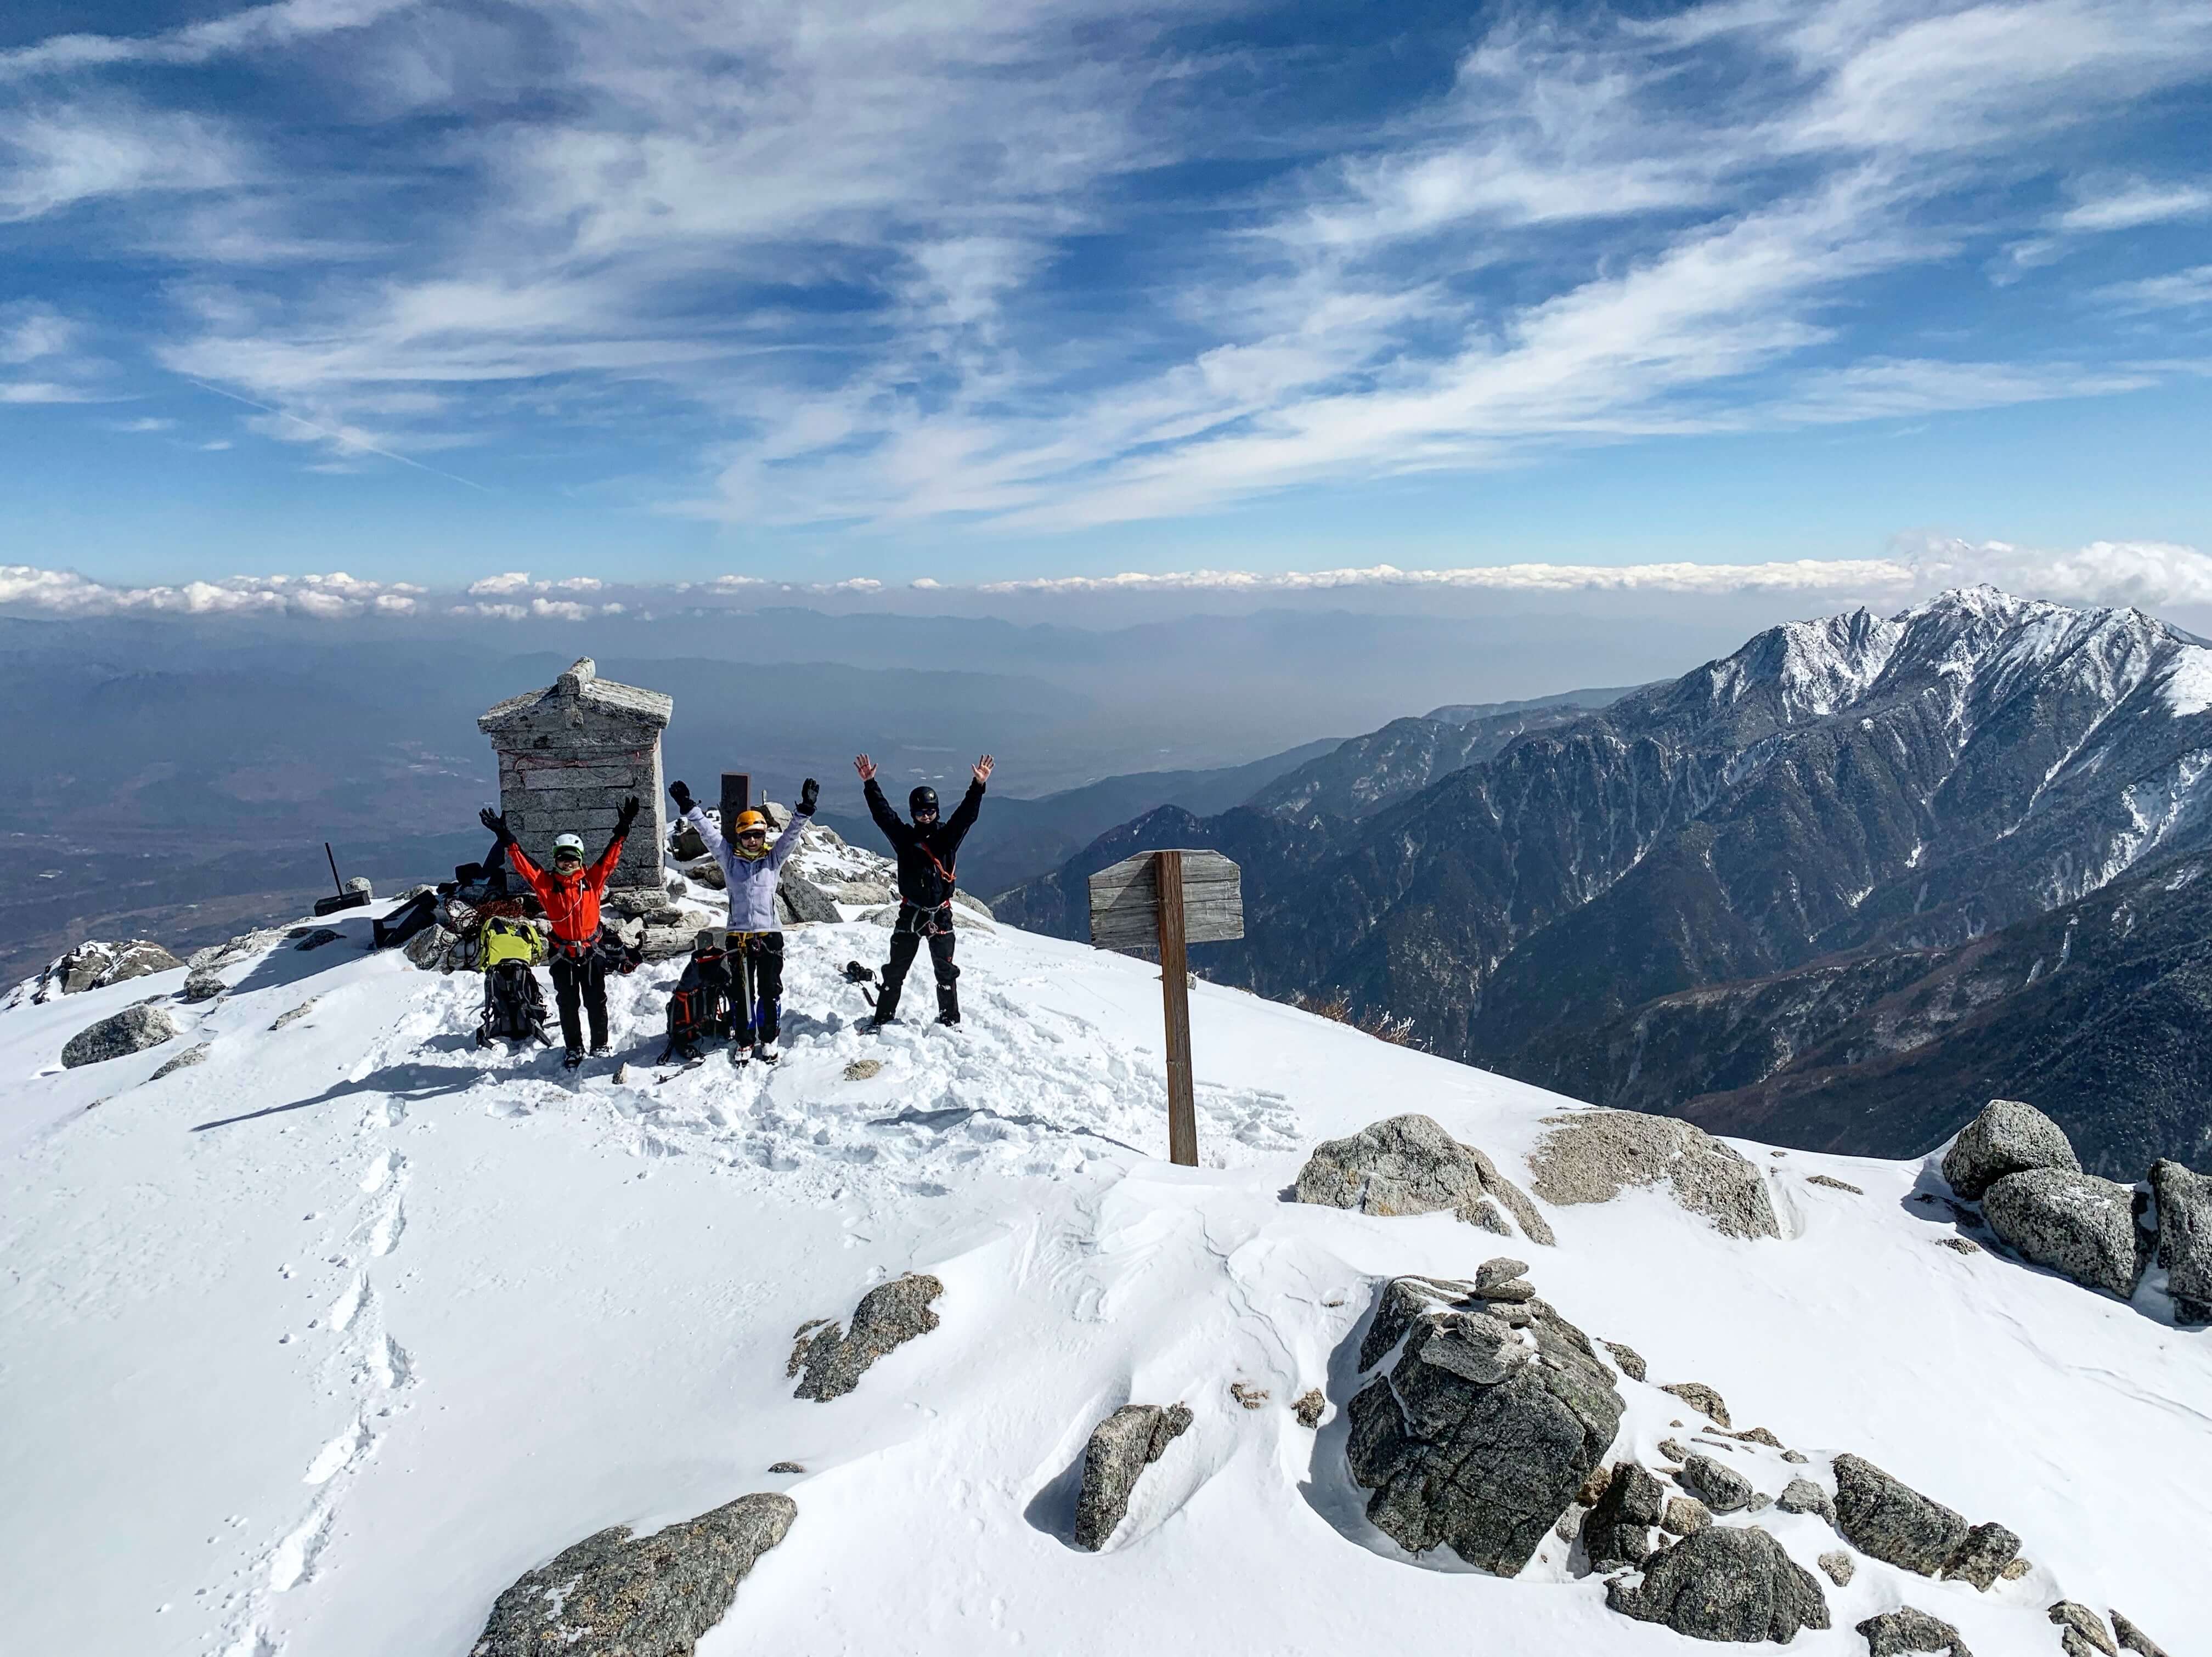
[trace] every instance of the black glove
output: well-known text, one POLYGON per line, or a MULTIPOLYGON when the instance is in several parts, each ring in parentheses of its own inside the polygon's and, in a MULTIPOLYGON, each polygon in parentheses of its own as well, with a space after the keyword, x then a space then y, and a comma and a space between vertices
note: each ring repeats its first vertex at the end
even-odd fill
POLYGON ((515 841, 504 816, 487 806, 479 812, 479 820, 483 826, 494 835, 498 843, 502 847, 513 845, 515 841))
POLYGON ((817 780, 810 777, 804 780, 799 800, 797 810, 799 815, 811 816, 816 810, 819 795, 819 786, 817 780))
POLYGON ((686 783, 681 780, 672 782, 668 790, 680 813, 687 814, 694 809, 695 803, 686 783))
POLYGON ((641 808, 641 801, 636 796, 630 796, 624 800, 618 812, 617 831, 618 835, 627 835, 641 808))

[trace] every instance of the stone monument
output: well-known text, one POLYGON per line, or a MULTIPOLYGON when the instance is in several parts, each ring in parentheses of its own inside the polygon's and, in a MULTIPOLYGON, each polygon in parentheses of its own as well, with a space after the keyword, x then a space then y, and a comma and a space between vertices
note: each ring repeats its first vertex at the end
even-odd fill
POLYGON ((622 799, 635 793, 642 807, 609 888, 660 888, 666 825, 660 740, 673 711, 672 696, 599 678, 592 659, 580 659, 548 687, 507 699, 480 715, 477 723, 492 742, 498 758, 501 810, 523 850, 541 865, 550 863, 552 840, 562 832, 575 832, 585 841, 586 858, 596 858, 612 833, 622 799))

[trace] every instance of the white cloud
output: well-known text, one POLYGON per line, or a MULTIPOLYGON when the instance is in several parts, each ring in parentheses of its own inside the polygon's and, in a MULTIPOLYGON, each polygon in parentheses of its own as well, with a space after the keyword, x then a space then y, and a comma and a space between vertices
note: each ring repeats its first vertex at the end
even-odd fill
MULTIPOLYGON (((1905 598, 1984 582, 2021 593, 2069 604, 2212 604, 2212 555, 2181 543, 2102 540, 2069 550, 2040 549, 1996 540, 1900 536, 1885 556, 1859 559, 1803 559, 1735 564, 1684 561, 1614 566, 1540 562, 1409 569, 1386 564, 1303 571, 1199 570, 1008 579, 964 586, 924 578, 908 585, 926 592, 991 598, 1157 594, 1249 596, 1354 595, 1364 590, 1418 590, 1554 595, 1639 593, 1715 597, 1802 594, 1814 601, 1905 598)), ((337 619, 368 614, 430 612, 508 621, 545 619, 575 622, 626 615, 657 597, 701 592, 737 594, 769 586, 785 593, 863 599, 892 595, 872 577, 815 583, 771 583, 748 577, 703 584, 619 585, 623 597, 595 604, 544 595, 562 585, 507 574, 469 584, 457 603, 412 584, 378 584, 344 574, 246 577, 136 589, 30 566, 0 566, 0 607, 58 616, 138 612, 185 616, 258 611, 337 619)))
POLYGON ((0 404, 24 404, 90 403, 103 400, 99 394, 84 387, 47 381, 0 382, 0 404))
POLYGON ((20 365, 60 354, 69 349, 79 333, 77 326, 52 308, 35 302, 0 307, 0 364, 20 365))
POLYGON ((195 113, 157 109, 124 100, 104 98, 82 102, 47 104, 15 110, 0 132, 0 222, 33 220, 88 201, 150 192, 216 191, 234 188, 245 181, 250 172, 242 150, 222 124, 195 113))
POLYGON ((2212 264, 2205 264, 2165 276, 2109 285, 2097 290, 2095 297, 2120 309, 2136 312, 2212 306, 2212 264))
POLYGON ((217 581, 191 581, 178 585, 131 587, 100 582, 74 573, 21 565, 0 566, 0 607, 67 616, 142 613, 180 616, 204 616, 248 613, 287 614, 324 619, 413 611, 424 589, 413 584, 363 581, 343 573, 296 576, 233 577, 217 581))
POLYGON ((125 64, 192 64, 229 54, 280 47, 318 34, 362 27, 417 3, 417 0, 279 0, 196 24, 142 38, 78 33, 52 37, 31 46, 0 52, 0 82, 125 64))
POLYGON ((2160 185, 2136 177, 2115 185, 2083 190, 2076 204, 2057 216, 2052 228, 2060 232, 2075 234, 2112 232, 2212 214, 2212 189, 2200 185, 2160 185))

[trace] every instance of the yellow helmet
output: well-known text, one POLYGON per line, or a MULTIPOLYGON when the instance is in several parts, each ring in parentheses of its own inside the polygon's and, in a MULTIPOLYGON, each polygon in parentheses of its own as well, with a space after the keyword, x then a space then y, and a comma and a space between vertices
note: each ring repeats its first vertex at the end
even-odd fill
POLYGON ((770 827, 768 817, 759 810, 748 809, 737 816, 732 834, 732 838, 752 830, 766 833, 770 827))

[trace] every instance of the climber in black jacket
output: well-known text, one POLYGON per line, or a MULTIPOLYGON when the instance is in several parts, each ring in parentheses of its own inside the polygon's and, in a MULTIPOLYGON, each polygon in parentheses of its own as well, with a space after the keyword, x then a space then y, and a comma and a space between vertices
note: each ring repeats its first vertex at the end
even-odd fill
POLYGON ((908 796, 911 822, 902 821, 891 809, 875 779, 876 766, 865 753, 854 760, 871 814, 894 848, 901 901, 872 1024, 878 1029, 894 1021, 904 980, 925 938, 928 944, 937 989, 939 1023, 952 1025, 960 1023, 951 906, 955 883, 955 861, 960 844, 975 821, 994 762, 988 753, 975 763, 966 794, 950 818, 939 821, 937 792, 928 786, 916 786, 908 796))

